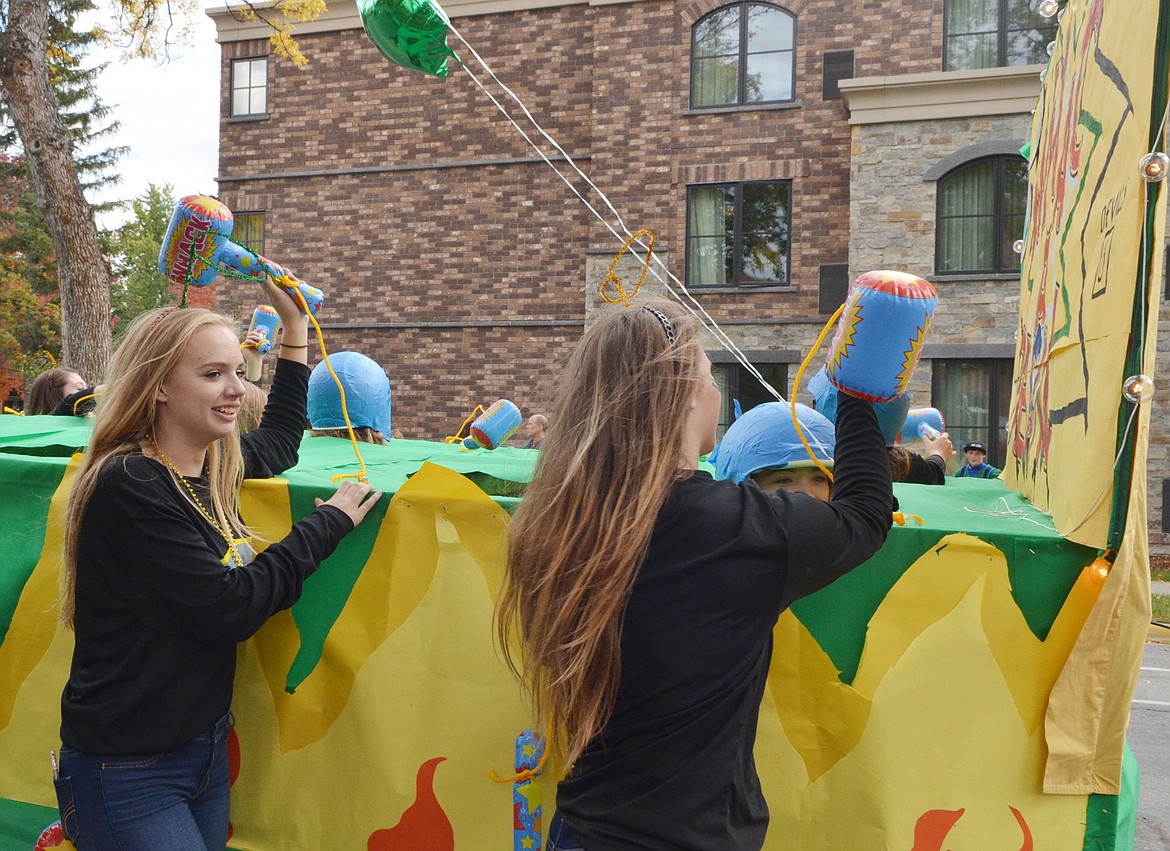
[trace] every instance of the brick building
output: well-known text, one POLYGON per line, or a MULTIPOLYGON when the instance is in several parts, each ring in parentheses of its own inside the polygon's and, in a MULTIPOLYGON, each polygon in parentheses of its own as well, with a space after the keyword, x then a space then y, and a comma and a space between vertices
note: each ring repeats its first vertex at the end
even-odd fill
MULTIPOLYGON (((956 440, 983 438, 997 463, 1003 462, 1019 279, 1012 243, 1023 230, 1022 145, 1055 23, 1035 14, 1036 0, 952 0, 747 2, 663 0, 467 0, 442 4, 453 24, 614 204, 630 230, 649 228, 658 238, 654 249, 776 387, 784 388, 854 276, 870 268, 907 268, 938 283, 942 299, 915 384, 915 404, 940 407, 956 440)), ((447 80, 408 71, 386 61, 365 35, 353 2, 333 0, 323 18, 296 29, 308 68, 271 58, 266 28, 212 10, 222 48, 219 196, 235 211, 246 240, 328 293, 321 320, 331 349, 356 348, 381 362, 392 378, 395 424, 409 436, 442 438, 476 405, 507 396, 528 413, 547 410, 560 361, 603 304, 596 294, 621 243, 591 215, 454 60, 447 80)), ((1151 541, 1168 545, 1160 509, 1170 438, 1156 410, 1151 455, 1151 541)), ((768 396, 714 341, 710 352, 725 390, 725 423, 735 396, 747 406, 768 396)), ((245 316, 256 295, 232 282, 219 295, 245 316)), ((500 98, 467 49, 452 37, 448 42, 500 98)), ((569 175, 559 154, 546 144, 543 150, 569 175)), ((628 258, 618 265, 624 281, 635 264, 628 258)), ((605 211, 580 179, 572 184, 605 211)))

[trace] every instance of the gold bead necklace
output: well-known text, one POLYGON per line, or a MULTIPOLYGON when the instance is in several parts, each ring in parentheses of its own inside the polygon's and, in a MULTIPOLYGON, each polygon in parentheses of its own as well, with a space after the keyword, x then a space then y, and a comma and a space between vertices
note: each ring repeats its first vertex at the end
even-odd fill
POLYGON ((203 516, 226 541, 229 553, 238 567, 244 567, 244 562, 239 553, 233 538, 204 506, 195 491, 187 480, 169 460, 159 447, 152 435, 147 436, 154 450, 167 468, 173 473, 175 478, 185 487, 196 507, 203 516))

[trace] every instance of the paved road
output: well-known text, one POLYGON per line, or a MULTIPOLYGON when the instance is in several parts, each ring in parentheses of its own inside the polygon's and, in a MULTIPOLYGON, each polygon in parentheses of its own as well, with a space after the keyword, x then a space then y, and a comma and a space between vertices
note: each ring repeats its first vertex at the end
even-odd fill
POLYGON ((1170 644, 1147 643, 1132 708, 1128 740, 1139 764, 1141 782, 1134 850, 1139 851, 1167 851, 1170 847, 1170 644))

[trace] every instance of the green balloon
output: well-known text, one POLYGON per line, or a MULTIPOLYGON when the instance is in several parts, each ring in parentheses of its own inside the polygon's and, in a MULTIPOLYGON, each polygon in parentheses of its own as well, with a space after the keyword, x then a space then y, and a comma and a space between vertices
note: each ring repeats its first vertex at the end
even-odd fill
POLYGON ((446 38, 449 19, 439 5, 431 0, 358 0, 358 8, 366 33, 371 40, 388 59, 404 67, 439 77, 447 77, 447 59, 456 55, 447 47, 446 38))

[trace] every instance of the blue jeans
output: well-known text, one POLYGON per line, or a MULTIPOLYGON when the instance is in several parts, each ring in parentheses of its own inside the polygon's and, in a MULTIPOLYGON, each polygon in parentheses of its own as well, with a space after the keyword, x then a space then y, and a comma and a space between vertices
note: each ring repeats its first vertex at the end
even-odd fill
POLYGON ((571 831, 561 817, 558 811, 553 817, 548 828, 548 840, 545 847, 545 851, 584 851, 582 844, 571 831))
POLYGON ((233 720, 230 712, 207 731, 173 751, 129 756, 105 756, 85 754, 63 746, 61 750, 60 777, 55 783, 64 831, 80 851, 131 851, 166 848, 172 851, 222 851, 226 848, 229 814, 229 772, 226 743, 233 720))

